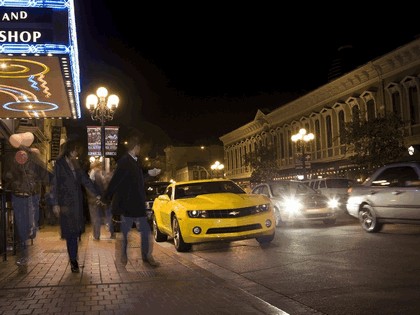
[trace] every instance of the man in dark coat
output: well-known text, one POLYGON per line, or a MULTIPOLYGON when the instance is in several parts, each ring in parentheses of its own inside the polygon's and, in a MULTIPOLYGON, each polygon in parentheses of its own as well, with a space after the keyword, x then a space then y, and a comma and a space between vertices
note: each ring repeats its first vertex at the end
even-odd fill
POLYGON ((100 192, 92 182, 84 169, 80 165, 77 160, 79 153, 80 147, 77 141, 70 140, 65 143, 63 154, 56 160, 51 183, 51 196, 54 213, 58 216, 61 229, 61 236, 65 239, 70 260, 71 272, 79 272, 79 267, 77 259, 78 251, 78 239, 84 230, 85 226, 82 185, 97 197, 99 203, 101 197, 100 192))
POLYGON ((128 152, 118 160, 116 168, 104 195, 104 200, 110 200, 112 197, 112 214, 121 216, 121 231, 123 235, 122 244, 121 263, 125 265, 127 262, 127 254, 128 234, 134 223, 141 235, 141 253, 143 262, 147 263, 154 267, 159 265, 155 260, 152 255, 153 246, 150 227, 147 220, 145 203, 146 201, 145 192, 143 171, 138 160, 140 152, 140 136, 134 132, 128 139, 127 148, 128 152))

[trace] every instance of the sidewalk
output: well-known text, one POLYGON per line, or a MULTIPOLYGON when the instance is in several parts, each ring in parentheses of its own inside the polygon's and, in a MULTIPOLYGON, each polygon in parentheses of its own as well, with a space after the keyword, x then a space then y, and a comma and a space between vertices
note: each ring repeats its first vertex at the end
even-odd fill
POLYGON ((101 241, 93 240, 89 225, 79 245, 79 263, 82 267, 80 273, 71 273, 65 241, 60 239, 58 226, 45 226, 39 232, 29 250, 30 261, 26 272, 22 272, 15 264, 16 257, 8 252, 7 261, 0 261, 0 314, 133 314, 215 314, 277 314, 288 315, 286 313, 238 287, 191 262, 176 255, 158 244, 154 242, 154 257, 161 264, 157 269, 143 263, 140 256, 139 234, 133 229, 129 236, 128 261, 126 267, 119 263, 121 234, 117 232, 117 239, 108 239, 109 233, 102 226, 101 241))

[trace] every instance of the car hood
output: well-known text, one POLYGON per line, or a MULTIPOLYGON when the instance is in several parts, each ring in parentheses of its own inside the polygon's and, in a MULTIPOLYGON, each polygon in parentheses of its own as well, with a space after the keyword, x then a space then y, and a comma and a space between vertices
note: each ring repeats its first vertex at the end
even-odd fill
POLYGON ((318 204, 327 203, 329 198, 324 195, 320 194, 296 194, 294 195, 286 195, 279 197, 273 197, 271 200, 275 203, 279 202, 283 202, 289 198, 297 199, 306 204, 314 204, 312 203, 318 204))
POLYGON ((243 194, 223 193, 216 194, 210 194, 200 195, 194 198, 188 199, 179 199, 178 202, 189 208, 195 207, 196 208, 217 209, 236 208, 240 208, 270 203, 269 199, 267 197, 260 195, 243 194))

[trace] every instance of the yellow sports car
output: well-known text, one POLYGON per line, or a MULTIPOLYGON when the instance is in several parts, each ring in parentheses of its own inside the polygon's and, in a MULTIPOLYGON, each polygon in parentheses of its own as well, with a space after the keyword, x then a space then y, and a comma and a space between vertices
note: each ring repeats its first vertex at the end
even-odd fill
POLYGON ((154 239, 158 242, 167 241, 168 237, 173 238, 175 247, 178 252, 189 251, 193 244, 216 241, 226 241, 255 238, 260 244, 269 243, 275 238, 275 218, 270 200, 266 196, 247 193, 233 181, 226 179, 208 179, 173 183, 168 186, 165 192, 154 200, 153 207, 153 231, 154 239))

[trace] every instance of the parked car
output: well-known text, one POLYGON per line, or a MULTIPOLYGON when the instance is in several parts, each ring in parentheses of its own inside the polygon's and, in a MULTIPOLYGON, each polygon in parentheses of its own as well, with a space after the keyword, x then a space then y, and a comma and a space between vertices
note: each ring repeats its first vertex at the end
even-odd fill
POLYGON ((158 242, 167 241, 168 237, 173 238, 175 248, 179 252, 189 251, 194 244, 217 241, 230 241, 255 238, 261 244, 270 243, 275 237, 275 220, 273 210, 269 199, 261 195, 248 194, 233 181, 226 179, 208 179, 171 183, 167 188, 164 194, 157 197, 153 205, 153 231, 154 239, 158 242))
POLYGON ((305 183, 312 188, 330 198, 337 199, 339 203, 339 207, 342 211, 342 212, 346 211, 346 206, 348 195, 348 189, 353 185, 353 180, 344 178, 315 178, 313 179, 305 180, 305 183))
POLYGON ((170 183, 171 182, 163 181, 153 181, 149 182, 145 182, 146 205, 146 209, 148 220, 152 228, 153 203, 155 199, 156 198, 160 195, 164 193, 167 187, 170 183))
POLYGON ((288 222, 305 221, 321 221, 325 224, 330 225, 335 224, 336 220, 336 210, 338 206, 337 200, 331 199, 309 187, 308 185, 301 181, 287 180, 281 180, 277 181, 270 181, 261 183, 253 188, 252 193, 264 195, 270 198, 274 207, 274 211, 276 219, 276 227, 288 222))
POLYGON ((379 232, 385 223, 395 223, 420 224, 420 161, 414 162, 398 162, 389 164, 382 167, 375 171, 363 184, 354 186, 349 189, 349 195, 347 203, 347 210, 350 215, 359 219, 363 229, 368 232, 379 232))

